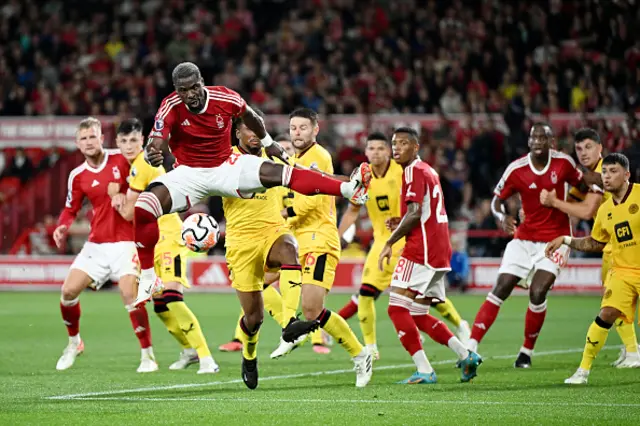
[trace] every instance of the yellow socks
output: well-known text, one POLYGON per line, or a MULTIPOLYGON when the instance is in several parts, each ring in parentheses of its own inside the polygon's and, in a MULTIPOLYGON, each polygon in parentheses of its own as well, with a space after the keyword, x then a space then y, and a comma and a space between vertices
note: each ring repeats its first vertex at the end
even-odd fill
POLYGON ((618 319, 615 324, 616 324, 616 330, 619 335, 621 340, 625 347, 627 352, 638 352, 638 345, 636 337, 635 329, 635 325, 632 323, 628 323, 622 320, 623 319, 618 319))
POLYGON ((612 325, 606 323, 597 316, 595 320, 590 326, 586 338, 586 342, 580 367, 585 370, 590 370, 594 360, 604 345, 606 341, 609 331, 612 325))
POLYGON ((370 345, 376 344, 376 320, 375 297, 359 295, 358 300, 358 316, 365 344, 370 345))
POLYGON ((163 293, 164 299, 170 312, 174 315, 180 327, 191 347, 195 349, 200 359, 211 356, 211 354, 197 319, 193 313, 183 301, 183 296, 180 292, 172 290, 165 290, 163 293))
POLYGON ((295 317, 299 305, 301 292, 302 279, 301 266, 299 265, 281 265, 279 284, 283 302, 282 305, 282 310, 283 320, 286 326, 291 318, 295 317))
POLYGON ((259 334, 259 324, 256 330, 252 331, 248 330, 244 321, 244 316, 239 319, 238 327, 240 330, 240 341, 242 342, 243 350, 242 348, 243 357, 248 360, 252 360, 256 358, 257 354, 257 346, 259 334))
POLYGON ((438 303, 435 307, 445 320, 449 321, 451 324, 457 328, 460 324, 462 320, 460 315, 455 307, 448 297, 443 303, 438 303))
POLYGON ((242 331, 240 327, 240 322, 242 319, 244 315, 244 313, 242 309, 241 310, 237 323, 234 334, 234 340, 241 341, 242 341, 242 331))
POLYGON ((352 357, 358 356, 363 349, 363 347, 345 320, 340 315, 332 313, 331 311, 325 308, 318 318, 322 328, 338 342, 350 355, 352 357))
POLYGON ((263 290, 262 294, 263 298, 264 306, 267 311, 282 328, 286 326, 290 318, 283 315, 283 299, 279 292, 271 285, 263 290))
POLYGON ((178 342, 183 349, 189 349, 191 347, 185 335, 182 331, 175 316, 171 313, 163 299, 158 300, 154 299, 154 310, 159 319, 161 320, 169 332, 178 342))

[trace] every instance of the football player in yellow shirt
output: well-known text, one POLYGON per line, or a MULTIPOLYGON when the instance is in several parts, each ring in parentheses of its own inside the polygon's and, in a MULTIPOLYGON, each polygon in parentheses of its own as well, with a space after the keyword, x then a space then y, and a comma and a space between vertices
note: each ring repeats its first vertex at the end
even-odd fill
MULTIPOLYGON (((610 192, 591 191, 584 194, 575 187, 570 190, 568 201, 560 200, 556 197, 555 192, 548 193, 545 189, 541 193, 541 204, 556 208, 572 216, 585 220, 590 220, 595 216, 601 204, 608 200, 611 196, 610 192)), ((590 170, 597 173, 602 173, 602 147, 599 134, 594 129, 584 128, 577 131, 574 136, 576 154, 581 165, 590 170)), ((634 324, 619 320, 616 324, 616 329, 624 345, 618 358, 612 365, 618 368, 640 368, 640 358, 634 324)), ((601 280, 603 284, 611 266, 611 246, 609 243, 603 250, 602 257, 601 280)))
MULTIPOLYGON (((378 269, 378 259, 384 245, 391 234, 385 223, 388 219, 400 217, 400 200, 403 171, 402 167, 392 160, 390 143, 384 134, 375 131, 367 137, 365 153, 372 168, 372 178, 369 190, 369 199, 366 203, 367 213, 372 224, 374 241, 365 262, 359 295, 354 295, 351 299, 338 313, 347 320, 357 312, 365 343, 375 358, 379 359, 376 335, 376 316, 375 301, 389 286, 399 256, 404 246, 404 238, 395 245, 391 260, 383 272, 378 269)), ((468 340, 470 333, 468 323, 462 319, 450 300, 446 298, 444 302, 435 304, 436 309, 457 327, 462 341, 468 340)), ((349 228, 356 223, 361 207, 350 203, 340 222, 339 233, 342 238, 349 228)))
MULTIPOLYGON (((178 360, 170 365, 169 369, 176 370, 183 369, 194 363, 200 363, 198 374, 217 373, 220 369, 211 354, 197 318, 184 302, 184 287, 190 287, 186 277, 186 258, 189 250, 183 245, 181 235, 182 222, 177 214, 163 216, 159 220, 160 237, 154 251, 156 275, 163 281, 164 293, 153 296, 154 310, 169 332, 176 339, 183 349, 178 360)), ((163 167, 154 168, 144 160, 142 126, 138 119, 128 119, 121 123, 117 130, 116 141, 121 152, 132 164, 129 179, 129 188, 125 200, 114 200, 114 206, 125 219, 133 220, 134 206, 139 194, 156 178, 166 172, 163 167)))
POLYGON ((602 177, 604 188, 612 196, 599 207, 591 235, 583 238, 573 238, 569 236, 557 237, 546 246, 546 255, 551 257, 556 249, 564 244, 577 250, 588 252, 602 252, 607 244, 611 245, 612 265, 605 280, 600 312, 589 328, 580 368, 564 382, 568 384, 586 384, 594 360, 606 341, 610 328, 620 319, 631 324, 635 318, 638 299, 640 295, 640 226, 640 185, 630 183, 629 161, 623 154, 613 153, 605 157, 602 163, 602 177))
MULTIPOLYGON (((307 320, 314 320, 348 352, 354 361, 356 373, 356 386, 361 387, 366 386, 372 376, 372 356, 367 348, 362 346, 349 326, 343 318, 324 307, 326 295, 332 286, 340 254, 340 242, 336 221, 335 197, 325 195, 305 196, 295 193, 292 205, 281 212, 287 219, 299 243, 300 262, 303 266, 302 284, 301 288, 289 284, 287 280, 280 280, 280 289, 284 302, 284 318, 291 318, 290 323, 295 323, 295 316, 301 297, 302 313, 307 320)), ((290 137, 296 151, 295 161, 296 165, 316 169, 327 174, 333 174, 333 165, 331 156, 328 151, 317 143, 316 139, 319 129, 317 112, 306 108, 294 110, 290 115, 290 137)), ((271 354, 272 359, 285 355, 307 337, 302 335, 296 342, 288 342, 283 338, 279 347, 271 354)))

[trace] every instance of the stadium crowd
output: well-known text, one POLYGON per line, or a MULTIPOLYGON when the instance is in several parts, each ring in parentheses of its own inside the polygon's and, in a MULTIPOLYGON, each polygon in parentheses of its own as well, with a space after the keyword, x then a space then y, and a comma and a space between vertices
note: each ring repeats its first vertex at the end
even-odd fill
MULTIPOLYGON (((624 151, 631 159, 636 182, 640 163, 639 126, 634 114, 640 107, 640 40, 634 32, 640 20, 640 9, 635 1, 553 0, 514 3, 506 1, 397 1, 317 0, 311 1, 247 0, 192 3, 181 0, 51 1, 42 7, 32 0, 10 0, 0 7, 0 116, 88 115, 139 116, 149 124, 162 98, 173 90, 169 73, 176 63, 187 60, 199 64, 206 82, 231 87, 267 114, 286 114, 297 106, 311 107, 323 114, 430 113, 442 115, 439 127, 422 131, 422 156, 442 172, 448 212, 453 218, 469 221, 471 229, 496 229, 486 201, 507 162, 527 151, 527 132, 535 113, 625 113, 629 118, 617 123, 598 118, 587 123, 599 129, 607 151, 624 151), (475 119, 493 112, 502 117, 501 121, 475 119), (451 120, 452 114, 465 114, 458 123, 451 120)), ((319 140, 331 149, 338 172, 347 173, 363 156, 358 148, 338 146, 320 133, 319 140)), ((490 239, 472 240, 469 250, 476 255, 494 255, 501 245, 490 239)), ((15 171, 15 158, 0 153, 0 174, 22 177, 36 172, 15 171)), ((559 149, 572 153, 571 126, 556 129, 559 149)), ((213 199, 208 209, 221 220, 220 203, 213 199)))

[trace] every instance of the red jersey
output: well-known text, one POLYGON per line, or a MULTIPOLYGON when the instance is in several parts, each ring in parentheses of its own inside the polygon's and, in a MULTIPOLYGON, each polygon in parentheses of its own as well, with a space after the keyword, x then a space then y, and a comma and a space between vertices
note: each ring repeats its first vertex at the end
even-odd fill
POLYGON ((575 187, 581 182, 583 174, 576 166, 575 162, 570 156, 554 150, 550 150, 549 160, 546 167, 540 171, 536 170, 528 155, 514 161, 508 166, 494 191, 495 195, 502 200, 506 200, 515 193, 519 193, 522 201, 522 205, 525 215, 525 221, 517 227, 513 238, 536 242, 548 242, 559 236, 570 235, 571 229, 568 215, 557 209, 541 205, 539 197, 542 189, 549 191, 555 190, 558 199, 565 199, 568 193, 566 183, 575 187))
POLYGON ((199 113, 192 113, 181 100, 175 91, 163 100, 155 118, 154 126, 149 137, 167 139, 171 136, 169 146, 178 164, 192 167, 207 168, 217 167, 226 161, 231 154, 231 139, 232 119, 241 115, 245 112, 247 106, 245 100, 234 91, 223 86, 205 86, 206 99, 203 111, 199 113))
POLYGON ((91 167, 86 161, 71 171, 68 180, 68 192, 65 207, 59 218, 58 224, 69 227, 75 219, 82 206, 85 197, 88 198, 93 208, 93 216, 91 220, 91 231, 88 241, 96 243, 106 243, 126 241, 134 241, 133 234, 133 223, 125 220, 111 205, 111 199, 108 193, 108 187, 110 183, 119 183, 119 192, 126 194, 128 187, 127 179, 129 175, 130 165, 127 159, 117 150, 105 150, 105 156, 101 165, 97 168, 91 167))
POLYGON ((406 213, 410 202, 422 204, 422 213, 419 225, 412 229, 406 237, 406 242, 402 256, 416 263, 428 266, 437 270, 449 270, 452 251, 450 241, 448 225, 448 219, 444 204, 443 195, 438 174, 431 166, 419 159, 416 159, 404 169, 403 175, 401 213, 403 217, 406 213))

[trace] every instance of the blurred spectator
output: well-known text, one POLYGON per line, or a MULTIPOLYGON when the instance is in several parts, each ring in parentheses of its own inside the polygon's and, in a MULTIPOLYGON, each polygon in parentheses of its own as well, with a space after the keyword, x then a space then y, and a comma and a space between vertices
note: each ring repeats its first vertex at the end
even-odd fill
POLYGON ((34 167, 31 161, 27 156, 23 148, 17 148, 16 152, 13 158, 11 163, 7 169, 6 175, 12 177, 17 177, 23 183, 30 179, 34 173, 34 167))
POLYGON ((466 251, 464 251, 461 243, 458 238, 452 238, 451 244, 452 246, 452 256, 450 264, 451 268, 451 271, 447 273, 447 280, 451 288, 458 289, 463 292, 465 291, 468 283, 468 278, 470 270, 470 265, 469 256, 466 251))
POLYGON ((0 149, 0 177, 2 177, 6 167, 6 157, 4 151, 5 150, 0 149))

